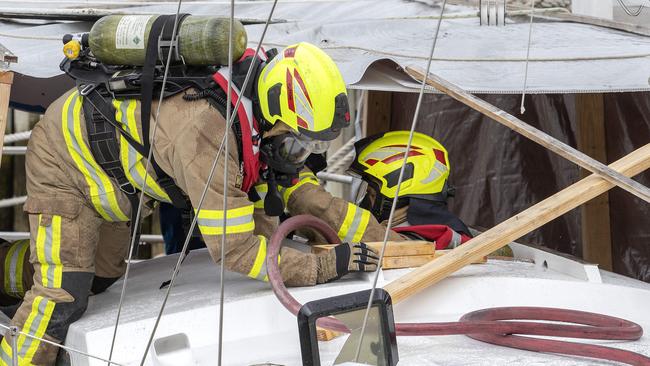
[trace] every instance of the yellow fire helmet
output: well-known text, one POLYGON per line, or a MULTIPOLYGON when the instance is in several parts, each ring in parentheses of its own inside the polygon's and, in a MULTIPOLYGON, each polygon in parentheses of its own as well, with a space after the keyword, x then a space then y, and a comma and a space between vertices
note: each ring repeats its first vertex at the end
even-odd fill
POLYGON ((258 80, 258 96, 261 110, 265 120, 274 125, 277 121, 281 121, 290 127, 294 131, 314 139, 326 141, 332 140, 338 136, 342 128, 348 126, 350 119, 345 83, 336 64, 324 51, 311 44, 303 42, 286 47, 264 67, 258 80))
MULTIPOLYGON (((384 200, 378 198, 386 198, 390 201, 394 200, 401 167, 404 161, 409 135, 409 131, 394 131, 362 139, 355 143, 356 156, 351 167, 352 171, 360 176, 374 190, 377 195, 374 200, 376 204, 384 200)), ((446 191, 446 182, 450 172, 450 166, 447 151, 440 143, 431 137, 421 133, 415 132, 407 158, 403 179, 399 193, 399 198, 406 197, 424 197, 437 194, 446 191)))

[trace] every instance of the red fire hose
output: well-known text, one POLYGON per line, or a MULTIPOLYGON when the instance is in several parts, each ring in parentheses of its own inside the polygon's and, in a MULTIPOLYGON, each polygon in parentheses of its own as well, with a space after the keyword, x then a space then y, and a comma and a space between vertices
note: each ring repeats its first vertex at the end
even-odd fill
MULTIPOLYGON (((504 307, 479 310, 464 315, 459 322, 419 323, 396 323, 397 336, 424 336, 464 334, 474 339, 493 344, 531 351, 579 356, 620 362, 632 365, 650 365, 650 358, 634 352, 596 345, 536 338, 520 335, 530 335, 607 340, 637 340, 643 335, 643 330, 638 324, 619 318, 593 313, 572 310, 537 307, 504 307), (561 322, 573 324, 546 323, 546 321, 561 322), (524 322, 517 322, 512 320, 527 320, 524 322), (536 320, 545 322, 535 322, 530 320, 536 320)), ((301 215, 290 218, 281 225, 271 239, 269 244, 267 262, 269 280, 273 290, 278 299, 292 314, 297 315, 302 305, 287 290, 281 278, 277 260, 282 241, 290 232, 302 228, 310 228, 318 231, 331 243, 340 243, 337 233, 323 221, 311 215, 301 215)), ((342 332, 349 332, 346 326, 332 317, 319 319, 318 326, 342 332)))

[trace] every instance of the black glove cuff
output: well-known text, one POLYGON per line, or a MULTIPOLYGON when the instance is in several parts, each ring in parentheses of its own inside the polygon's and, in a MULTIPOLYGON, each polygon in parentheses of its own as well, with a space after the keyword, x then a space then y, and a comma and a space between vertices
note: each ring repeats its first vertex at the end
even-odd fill
POLYGON ((344 275, 349 272, 349 263, 351 252, 349 245, 346 243, 338 245, 334 248, 336 255, 336 270, 339 277, 344 275))

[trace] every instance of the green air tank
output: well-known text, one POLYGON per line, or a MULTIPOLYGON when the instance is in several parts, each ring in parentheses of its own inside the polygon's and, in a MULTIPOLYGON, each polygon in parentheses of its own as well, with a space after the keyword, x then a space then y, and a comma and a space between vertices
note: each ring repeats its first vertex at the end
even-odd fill
MULTIPOLYGON (((148 36, 153 23, 158 15, 111 15, 99 19, 93 26, 89 35, 89 47, 93 54, 100 62, 110 65, 129 65, 140 66, 144 65, 148 36)), ((212 65, 228 65, 228 49, 229 19, 206 16, 187 16, 182 22, 178 31, 178 45, 180 54, 187 65, 201 66, 212 65)), ((243 54, 247 46, 247 37, 245 29, 240 21, 235 20, 233 24, 233 61, 239 59, 243 54)))

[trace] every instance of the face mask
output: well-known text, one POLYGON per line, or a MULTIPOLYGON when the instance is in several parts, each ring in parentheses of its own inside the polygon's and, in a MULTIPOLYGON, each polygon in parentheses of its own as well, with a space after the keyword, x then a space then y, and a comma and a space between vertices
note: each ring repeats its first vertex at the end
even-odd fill
POLYGON ((330 143, 329 141, 314 140, 305 136, 292 133, 287 133, 276 137, 274 142, 277 146, 277 152, 279 157, 291 164, 303 164, 311 154, 320 154, 326 152, 329 147, 330 143))
POLYGON ((329 142, 316 140, 298 134, 293 132, 287 132, 276 136, 272 136, 263 140, 260 150, 262 159, 269 169, 262 175, 267 181, 269 188, 265 201, 265 211, 268 215, 277 216, 281 214, 284 209, 282 201, 277 188, 277 185, 288 187, 292 186, 298 177, 299 173, 303 168, 308 157, 312 154, 319 154, 325 152, 329 146, 329 142))
POLYGON ((288 132, 277 136, 273 136, 263 140, 261 149, 265 163, 272 169, 279 173, 288 174, 297 174, 303 167, 307 158, 312 154, 317 154, 324 153, 328 149, 330 142, 326 141, 315 140, 308 137, 291 132, 288 132))

